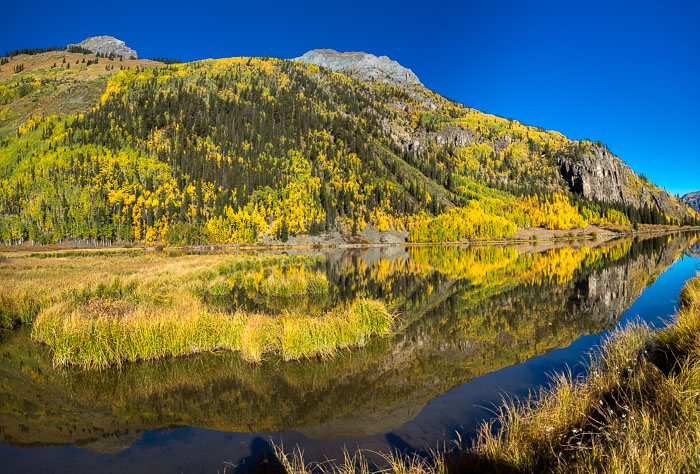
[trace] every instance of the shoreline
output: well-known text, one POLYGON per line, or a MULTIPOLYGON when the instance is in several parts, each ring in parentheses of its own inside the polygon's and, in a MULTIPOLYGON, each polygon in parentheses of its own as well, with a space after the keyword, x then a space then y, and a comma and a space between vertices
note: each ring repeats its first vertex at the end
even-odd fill
MULTIPOLYGON (((543 236, 536 238, 514 238, 488 239, 436 242, 377 242, 347 243, 277 244, 206 244, 169 246, 121 243, 110 245, 103 245, 70 241, 54 244, 30 244, 0 245, 0 256, 7 256, 25 253, 29 254, 36 253, 73 251, 121 251, 125 250, 144 251, 224 251, 265 251, 341 249, 355 249, 388 247, 455 246, 512 245, 546 242, 554 243, 584 241, 596 241, 605 242, 619 238, 633 236, 656 235, 680 232, 700 231, 700 227, 647 226, 644 230, 614 231, 598 228, 596 232, 579 229, 546 231, 543 236)), ((544 229, 537 228, 542 234, 544 229)))
MULTIPOLYGON (((565 373, 552 374, 550 385, 524 398, 505 398, 502 404, 494 409, 494 418, 483 423, 473 444, 460 443, 429 450, 428 455, 406 454, 396 451, 377 453, 362 450, 346 452, 343 461, 326 463, 318 472, 327 473, 355 472, 358 466, 366 466, 362 472, 383 472, 425 474, 464 472, 524 473, 529 472, 697 472, 700 453, 700 309, 700 272, 684 284, 679 296, 679 306, 669 325, 655 330, 643 323, 635 323, 612 332, 593 353, 584 375, 576 376, 565 373), (378 454, 389 467, 381 470, 368 463, 367 454, 378 454)), ((287 452, 280 446, 273 446, 275 461, 291 474, 310 472, 314 465, 306 462, 300 449, 287 452)))

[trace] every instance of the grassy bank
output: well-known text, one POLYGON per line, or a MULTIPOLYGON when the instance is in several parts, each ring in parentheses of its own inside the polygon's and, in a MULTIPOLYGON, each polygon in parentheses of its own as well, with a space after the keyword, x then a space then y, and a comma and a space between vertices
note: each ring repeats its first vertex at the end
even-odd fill
MULTIPOLYGON (((524 401, 511 401, 501 406, 495 419, 483 425, 473 446, 438 450, 427 457, 409 456, 393 453, 379 455, 379 463, 389 466, 381 472, 413 473, 440 472, 616 472, 625 473, 700 472, 700 277, 688 282, 681 294, 681 303, 673 324, 655 332, 644 324, 636 324, 611 334, 591 359, 585 376, 573 377, 565 374, 555 377, 552 385, 524 401)), ((319 466, 306 464, 300 452, 285 453, 277 448, 276 453, 281 468, 287 472, 373 472, 372 464, 363 453, 348 454, 338 464, 328 463, 319 466)))
POLYGON ((612 334, 592 359, 586 378, 557 377, 553 385, 528 402, 507 404, 501 409, 497 422, 483 427, 476 448, 476 453, 490 464, 514 471, 619 472, 697 472, 700 468, 700 278, 688 282, 681 294, 681 306, 672 325, 656 332, 644 325, 635 325, 612 334))
POLYGON ((393 316, 384 303, 376 300, 358 299, 340 307, 309 312, 300 310, 249 310, 236 302, 235 296, 246 275, 258 275, 255 288, 269 298, 328 293, 328 281, 324 275, 313 270, 320 257, 276 254, 187 256, 121 255, 95 257, 88 255, 41 258, 8 259, 0 265, 0 326, 10 328, 23 324, 32 324, 32 338, 50 347, 56 365, 74 365, 89 369, 106 367, 132 361, 153 359, 218 350, 238 351, 247 360, 258 361, 267 354, 276 353, 286 360, 317 356, 326 357, 343 348, 363 345, 372 336, 387 334, 392 326, 393 316), (231 294, 228 304, 212 303, 212 295, 231 294))

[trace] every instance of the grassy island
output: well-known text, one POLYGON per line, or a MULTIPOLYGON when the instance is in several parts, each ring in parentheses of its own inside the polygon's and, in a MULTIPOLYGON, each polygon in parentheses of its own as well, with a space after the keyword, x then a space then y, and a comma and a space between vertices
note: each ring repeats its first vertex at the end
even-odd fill
POLYGON ((219 350, 238 351, 245 360, 258 361, 268 353, 277 353, 285 360, 317 356, 326 357, 343 348, 363 345, 373 336, 390 332, 394 318, 383 302, 360 298, 338 307, 322 307, 308 311, 302 307, 272 312, 266 304, 269 298, 292 297, 302 299, 308 295, 324 295, 329 291, 325 274, 312 270, 321 257, 293 256, 279 254, 249 255, 164 256, 136 252, 93 255, 85 253, 65 254, 44 259, 39 255, 10 259, 0 266, 0 320, 3 327, 10 328, 25 323, 32 323, 32 338, 49 346, 57 365, 71 365, 89 369, 97 369, 129 362, 219 350), (259 296, 267 298, 261 303, 249 302, 259 296))

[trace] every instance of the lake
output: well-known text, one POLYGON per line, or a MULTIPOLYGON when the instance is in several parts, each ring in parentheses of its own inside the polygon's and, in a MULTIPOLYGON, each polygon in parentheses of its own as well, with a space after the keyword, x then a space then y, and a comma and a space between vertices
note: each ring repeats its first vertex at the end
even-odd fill
POLYGON ((697 234, 688 232, 656 236, 639 236, 606 242, 588 241, 569 244, 544 242, 507 246, 394 246, 359 249, 298 250, 288 252, 323 254, 309 269, 326 274, 329 284, 327 295, 287 298, 262 298, 241 289, 214 296, 214 305, 280 312, 289 307, 308 311, 331 308, 360 297, 383 299, 398 316, 394 335, 369 340, 364 347, 342 351, 331 359, 285 362, 271 355, 258 365, 244 361, 235 353, 223 352, 129 364, 120 369, 93 371, 54 367, 48 349, 31 340, 28 327, 5 333, 0 340, 0 454, 3 472, 51 471, 56 472, 182 472, 251 471, 260 455, 269 452, 271 442, 289 452, 298 444, 308 462, 342 458, 343 448, 428 454, 429 450, 458 436, 467 441, 505 396, 521 396, 548 383, 549 374, 567 369, 580 374, 587 356, 610 330, 641 320, 656 327, 665 324, 674 312, 680 288, 699 270, 697 234))

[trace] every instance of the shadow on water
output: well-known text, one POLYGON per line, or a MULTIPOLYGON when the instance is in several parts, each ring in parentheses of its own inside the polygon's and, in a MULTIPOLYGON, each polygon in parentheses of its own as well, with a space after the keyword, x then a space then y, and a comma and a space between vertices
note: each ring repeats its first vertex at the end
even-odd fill
POLYGON ((269 441, 257 435, 251 442, 250 447, 251 455, 241 460, 238 464, 234 466, 232 472, 236 474, 277 474, 286 472, 283 466, 277 458, 273 447, 269 441))
MULTIPOLYGON (((0 338, 0 441, 0 452, 19 464, 37 453, 20 447, 37 446, 76 446, 84 448, 71 455, 73 472, 87 458, 100 470, 108 460, 118 467, 123 457, 145 455, 145 448, 135 442, 144 431, 198 426, 189 442, 206 450, 204 462, 212 470, 222 470, 221 461, 232 448, 230 436, 240 434, 250 453, 233 456, 226 472, 280 472, 269 439, 288 447, 301 443, 310 462, 341 456, 343 446, 424 455, 441 441, 452 439, 455 426, 471 433, 489 413, 485 406, 497 401, 503 392, 516 393, 547 382, 546 372, 564 363, 577 362, 592 343, 588 338, 615 326, 647 287, 697 243, 696 234, 684 233, 657 237, 582 243, 558 247, 397 247, 325 252, 325 258, 304 268, 263 270, 324 272, 329 282, 328 294, 299 299, 294 303, 307 308, 331 308, 358 297, 382 298, 400 315, 395 336, 369 341, 363 348, 344 352, 328 361, 308 360, 288 364, 272 357, 261 364, 251 366, 232 353, 218 353, 128 365, 120 370, 90 372, 54 368, 45 349, 31 341, 25 328, 0 338)), ((211 305, 263 307, 275 311, 289 303, 279 300, 258 298, 254 287, 240 286, 216 296, 211 305)), ((177 458, 187 467, 192 453, 172 451, 172 438, 158 438, 157 446, 149 445, 149 456, 177 458)), ((662 285, 664 302, 674 299, 682 281, 662 285)), ((241 274, 241 281, 257 282, 266 275, 241 274)), ((50 457, 54 451, 67 448, 46 448, 43 455, 50 457)), ((497 472, 507 472, 507 466, 488 466, 497 472)))

